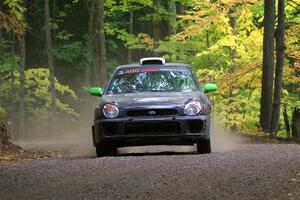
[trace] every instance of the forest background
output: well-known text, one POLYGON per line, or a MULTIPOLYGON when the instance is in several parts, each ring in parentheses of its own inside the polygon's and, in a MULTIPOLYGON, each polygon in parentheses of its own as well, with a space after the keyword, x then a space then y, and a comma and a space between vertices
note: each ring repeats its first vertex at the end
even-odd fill
POLYGON ((42 138, 46 136, 55 137, 67 131, 71 133, 87 131, 92 121, 93 111, 98 99, 88 96, 87 89, 91 86, 103 86, 115 68, 122 64, 138 62, 141 57, 162 56, 170 62, 187 63, 194 69, 201 84, 216 82, 220 89, 210 97, 214 103, 213 117, 218 119, 227 132, 258 135, 269 134, 290 138, 293 114, 300 104, 300 0, 276 1, 266 1, 268 4, 258 0, 126 0, 119 1, 113 0, 1 0, 0 5, 0 121, 8 126, 13 139, 42 138), (282 80, 277 81, 278 74, 277 65, 282 62, 282 80), (277 123, 272 120, 279 112, 277 123), (280 94, 280 101, 274 96, 280 94), (266 41, 276 46, 266 45, 266 41), (265 69, 272 70, 266 73, 265 69), (265 76, 270 73, 269 79, 265 76), (276 111, 278 104, 280 109, 276 111), (268 110, 263 106, 269 106, 268 110))

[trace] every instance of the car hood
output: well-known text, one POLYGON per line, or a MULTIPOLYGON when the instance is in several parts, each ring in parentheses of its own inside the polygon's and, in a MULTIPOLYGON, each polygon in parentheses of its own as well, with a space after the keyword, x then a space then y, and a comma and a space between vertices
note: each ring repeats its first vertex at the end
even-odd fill
POLYGON ((107 103, 115 103, 119 105, 132 105, 153 104, 159 104, 163 103, 178 104, 183 104, 187 102, 187 101, 191 99, 195 99, 200 100, 201 93, 198 91, 196 92, 164 92, 151 92, 133 93, 125 94, 107 95, 103 95, 102 98, 101 102, 102 104, 107 103))

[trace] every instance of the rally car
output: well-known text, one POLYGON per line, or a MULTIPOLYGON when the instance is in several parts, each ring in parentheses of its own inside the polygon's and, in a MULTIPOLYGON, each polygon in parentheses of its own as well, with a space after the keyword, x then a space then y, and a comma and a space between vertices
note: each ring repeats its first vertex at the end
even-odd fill
POLYGON ((199 84, 195 75, 190 67, 185 64, 166 63, 164 58, 151 57, 141 59, 139 64, 124 65, 117 68, 112 75, 105 89, 98 87, 92 87, 89 91, 91 95, 97 96, 101 97, 99 105, 95 110, 95 115, 92 130, 93 143, 96 148, 96 153, 98 157, 103 156, 114 155, 119 147, 153 145, 192 145, 197 144, 197 149, 198 153, 211 153, 210 138, 211 104, 205 93, 214 92, 217 88, 216 84, 206 84, 203 89, 199 84))

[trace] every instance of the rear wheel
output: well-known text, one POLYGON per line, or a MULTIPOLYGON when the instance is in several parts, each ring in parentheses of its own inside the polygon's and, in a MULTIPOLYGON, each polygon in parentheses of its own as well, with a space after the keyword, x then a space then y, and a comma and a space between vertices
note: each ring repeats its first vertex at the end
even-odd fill
POLYGON ((97 144, 96 147, 96 153, 97 157, 110 156, 112 156, 116 154, 117 152, 117 148, 113 146, 106 144, 97 144))
POLYGON ((197 144, 197 151, 199 154, 203 154, 210 153, 211 151, 210 139, 202 139, 198 141, 197 144))

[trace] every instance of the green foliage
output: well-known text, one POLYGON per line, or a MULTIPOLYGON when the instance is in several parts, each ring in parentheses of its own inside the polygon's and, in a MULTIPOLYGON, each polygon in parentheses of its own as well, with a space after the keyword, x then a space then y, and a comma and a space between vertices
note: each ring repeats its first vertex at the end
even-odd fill
POLYGON ((2 59, 0 63, 0 73, 5 74, 9 73, 12 69, 18 69, 19 67, 19 63, 20 59, 19 56, 14 55, 7 53, 5 54, 4 54, 2 59))
MULTIPOLYGON (((252 1, 249 5, 247 1, 243 4, 238 4, 234 1, 211 2, 206 0, 194 2, 191 6, 194 8, 186 12, 187 13, 178 17, 182 20, 179 23, 183 26, 183 30, 170 38, 166 41, 161 42, 157 51, 165 54, 165 58, 170 58, 177 61, 190 63, 197 72, 198 79, 203 84, 211 82, 216 82, 219 87, 218 91, 211 97, 214 102, 214 114, 228 129, 241 132, 256 133, 260 131, 258 126, 260 103, 261 79, 262 47, 263 30, 261 27, 263 11, 263 6, 262 2, 252 1), (233 30, 230 21, 229 11, 232 7, 236 8, 235 16, 236 20, 235 32, 233 30)), ((297 93, 300 84, 299 73, 299 62, 295 62, 294 65, 285 64, 284 77, 283 103, 287 104, 289 117, 291 120, 291 111, 293 107, 298 107, 300 103, 300 97, 297 93)), ((300 57, 297 50, 299 47, 299 29, 295 25, 287 31, 290 37, 286 40, 290 50, 287 54, 291 57, 298 61, 300 57)), ((283 117, 280 115, 280 135, 285 137, 283 117)))
POLYGON ((12 16, 16 16, 14 17, 19 20, 23 18, 23 15, 22 15, 25 11, 26 10, 22 5, 22 1, 20 0, 5 0, 4 3, 4 5, 7 5, 8 9, 9 7, 8 13, 12 15, 12 16))
POLYGON ((54 52, 55 57, 60 60, 71 63, 76 59, 80 57, 82 53, 83 47, 84 49, 82 42, 80 41, 74 41, 76 42, 69 43, 61 46, 55 49, 54 52))
MULTIPOLYGON (((51 110, 50 82, 49 79, 49 70, 46 68, 33 68, 25 71, 25 101, 27 117, 30 118, 35 118, 46 119, 52 115, 51 110)), ((11 83, 11 75, 3 72, 0 73, 3 78, 0 84, 1 97, 1 101, 2 106, 9 107, 8 105, 13 106, 15 111, 17 111, 19 99, 18 89, 19 87, 19 72, 16 70, 14 70, 15 82, 14 80, 13 89, 11 83), (13 91, 13 93, 10 92, 13 91)), ((57 104, 57 112, 63 114, 74 116, 78 115, 75 110, 65 103, 65 99, 69 99, 76 100, 77 98, 75 93, 69 86, 61 84, 56 78, 55 81, 55 88, 58 96, 56 104, 57 104)), ((6 116, 4 108, 0 105, 1 111, 0 115, 2 119, 6 116)))
POLYGON ((4 29, 8 31, 12 31, 18 35, 23 35, 26 27, 25 21, 24 23, 23 15, 26 10, 21 0, 5 0, 3 4, 4 8, 3 11, 1 8, 0 15, 0 29, 4 28, 4 29))
MULTIPOLYGON (((26 100, 26 104, 30 113, 37 117, 48 118, 51 114, 50 110, 51 110, 50 82, 49 79, 49 70, 46 68, 37 68, 31 69, 26 70, 25 75, 26 100)), ((75 92, 65 85, 60 84, 56 78, 55 83, 55 88, 57 93, 60 97, 67 96, 71 97, 73 99, 77 99, 75 92)), ((77 114, 74 109, 73 109, 67 104, 62 102, 62 98, 57 98, 57 103, 58 112, 64 113, 77 116, 77 114)))
MULTIPOLYGON (((258 132, 258 128, 261 76, 263 25, 263 1, 253 0, 176 0, 177 17, 175 23, 169 21, 172 14, 168 11, 169 1, 159 1, 154 5, 152 0, 106 0, 105 5, 105 23, 108 75, 119 65, 127 62, 127 50, 131 48, 133 63, 141 57, 153 55, 160 55, 173 62, 189 63, 196 72, 201 84, 216 82, 220 88, 211 97, 214 102, 214 113, 227 128, 245 132, 258 132), (159 22, 158 30, 159 40, 154 42, 153 22, 159 22), (133 15, 133 33, 129 34, 129 24, 130 10, 133 15), (177 34, 170 35, 169 25, 176 28, 177 34), (230 18, 236 16, 236 25, 233 29, 230 18), (234 8, 236 12, 230 13, 234 8)), ((18 45, 14 47, 10 31, 14 32, 16 36, 23 34, 26 27, 22 16, 26 13, 29 26, 26 36, 26 62, 27 66, 26 75, 26 115, 32 117, 41 117, 46 119, 51 115, 50 110, 49 73, 47 69, 41 68, 29 69, 28 66, 40 66, 47 62, 44 33, 43 13, 43 1, 28 0, 26 9, 22 0, 5 0, 0 13, 0 28, 4 29, 0 35, 1 54, 0 59, 0 89, 1 93, 0 118, 5 115, 3 109, 7 111, 14 105, 14 112, 18 111, 19 96, 18 92, 19 82, 19 56, 12 55, 12 49, 16 50, 18 45)), ((73 0, 69 1, 52 1, 50 7, 50 20, 55 68, 55 72, 62 82, 69 84, 78 91, 82 90, 82 85, 89 87, 94 69, 93 62, 94 49, 92 49, 90 19, 97 17, 91 5, 92 0, 73 0)), ((282 102, 287 105, 288 114, 290 119, 292 108, 300 106, 300 29, 299 0, 286 1, 286 62, 284 67, 283 88, 284 86, 282 102)), ((57 105, 59 113, 75 116, 75 112, 68 103, 73 102, 76 98, 75 92, 67 86, 62 84, 56 78, 57 105)), ((282 116, 280 122, 280 136, 286 136, 282 116)), ((85 92, 80 102, 88 102, 85 92)))

